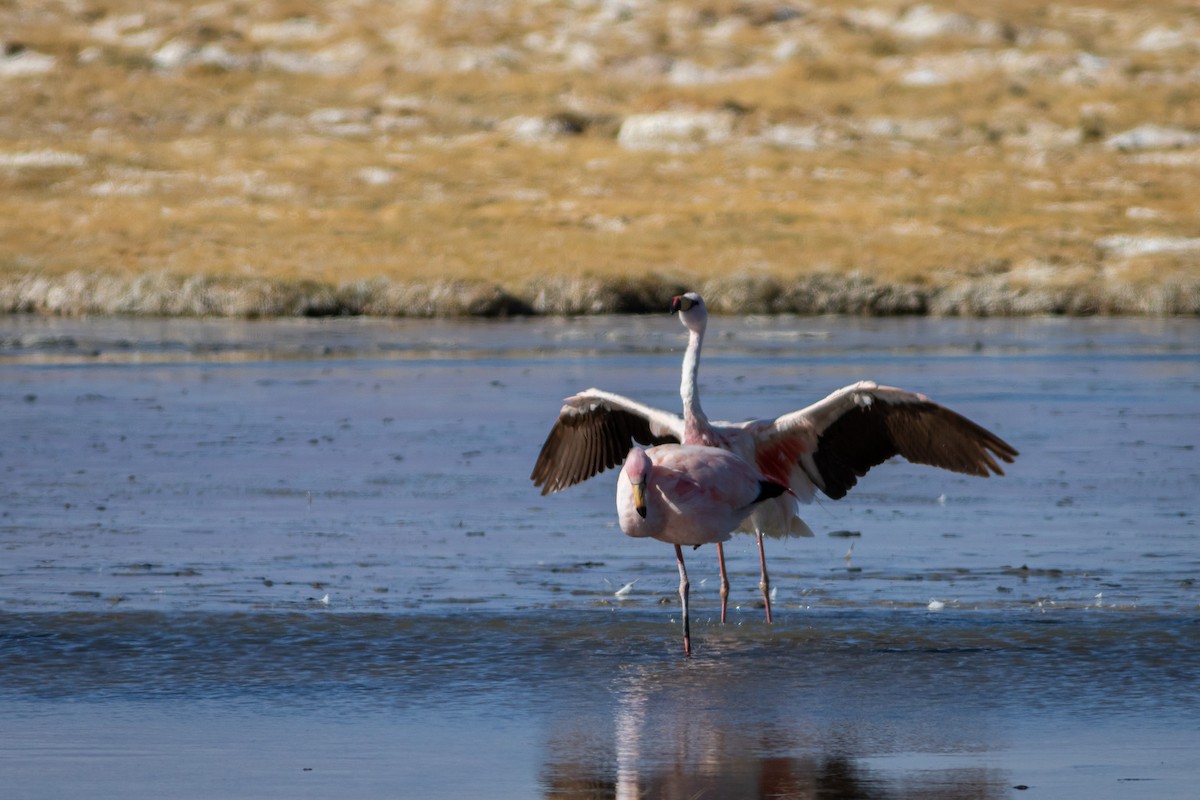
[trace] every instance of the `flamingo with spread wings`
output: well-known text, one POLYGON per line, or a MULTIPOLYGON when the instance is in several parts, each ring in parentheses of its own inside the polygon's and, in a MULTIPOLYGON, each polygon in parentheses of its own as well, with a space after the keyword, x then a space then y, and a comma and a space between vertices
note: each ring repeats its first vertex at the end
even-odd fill
MULTIPOLYGON (((756 533, 767 622, 771 622, 770 592, 762 537, 812 536, 800 516, 799 501, 810 502, 818 489, 833 500, 843 498, 870 469, 897 455, 911 462, 976 476, 1004 475, 999 462, 1011 463, 1019 452, 990 431, 922 395, 864 380, 842 388, 808 407, 775 417, 738 422, 710 422, 702 409, 698 394, 699 357, 707 324, 707 310, 700 295, 690 291, 673 299, 671 310, 678 313, 689 337, 683 361, 681 387, 683 417, 601 389, 588 389, 566 399, 536 461, 531 478, 544 495, 570 487, 620 463, 632 444, 654 445, 674 442, 711 446, 731 451, 757 467, 767 479, 788 487, 790 492, 757 505, 745 524, 756 533)), ((723 548, 718 542, 723 622, 728 594, 723 548)))

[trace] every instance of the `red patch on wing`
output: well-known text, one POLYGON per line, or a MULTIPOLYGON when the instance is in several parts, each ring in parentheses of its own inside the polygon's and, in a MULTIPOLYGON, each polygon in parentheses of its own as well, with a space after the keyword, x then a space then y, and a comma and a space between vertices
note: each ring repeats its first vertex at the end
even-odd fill
POLYGON ((704 487, 687 477, 680 475, 671 488, 675 498, 678 501, 685 502, 691 500, 696 494, 704 495, 704 487))
POLYGON ((798 438, 782 438, 764 447, 760 447, 756 452, 756 463, 761 473, 768 479, 785 486, 790 486, 790 474, 793 467, 798 464, 800 456, 806 451, 802 441, 798 438))

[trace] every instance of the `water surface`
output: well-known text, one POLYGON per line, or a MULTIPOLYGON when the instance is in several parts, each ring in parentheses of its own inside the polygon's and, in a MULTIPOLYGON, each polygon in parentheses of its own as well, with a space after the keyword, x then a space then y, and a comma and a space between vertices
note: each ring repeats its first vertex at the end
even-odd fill
POLYGON ((1200 703, 1200 546, 1195 489, 1200 483, 1200 323, 1189 320, 886 320, 713 318, 701 368, 703 398, 713 419, 782 414, 863 377, 924 392, 997 432, 1023 453, 1005 477, 980 480, 893 462, 873 470, 845 500, 808 507, 814 538, 769 543, 777 624, 763 625, 753 539, 737 538, 728 549, 735 606, 730 624, 718 623, 714 556, 708 547, 690 552, 696 657, 681 657, 671 548, 622 536, 615 523, 611 472, 552 497, 540 497, 527 477, 563 396, 594 385, 676 409, 683 331, 666 317, 452 322, 338 320, 269 322, 0 319, 0 713, 0 778, 18 797, 107 796, 604 797, 667 796, 772 797, 1181 797, 1195 785, 1200 703))

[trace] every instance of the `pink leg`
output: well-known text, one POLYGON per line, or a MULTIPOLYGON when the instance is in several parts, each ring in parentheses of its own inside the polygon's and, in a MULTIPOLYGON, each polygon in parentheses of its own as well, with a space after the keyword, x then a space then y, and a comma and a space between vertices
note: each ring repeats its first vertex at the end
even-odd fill
POLYGON ((765 604, 767 624, 771 624, 772 620, 770 594, 770 583, 767 569, 763 539, 761 531, 756 530, 760 559, 761 575, 760 586, 765 604))
POLYGON ((726 622, 727 605, 729 592, 729 582, 727 576, 725 560, 722 543, 716 543, 718 559, 720 578, 721 620, 722 624, 726 622))
POLYGON ((679 594, 681 599, 682 616, 684 633, 684 647, 685 655, 691 655, 690 632, 688 609, 689 584, 684 563, 681 546, 675 544, 675 548, 680 576, 679 594))

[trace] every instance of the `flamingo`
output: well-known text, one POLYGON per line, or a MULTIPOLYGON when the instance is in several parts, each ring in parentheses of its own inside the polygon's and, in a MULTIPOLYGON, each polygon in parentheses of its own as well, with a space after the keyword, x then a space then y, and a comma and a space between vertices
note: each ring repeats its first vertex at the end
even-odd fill
POLYGON ((758 503, 780 496, 788 490, 785 486, 767 480, 750 464, 730 451, 707 446, 664 444, 646 450, 636 446, 630 448, 618 480, 616 502, 620 527, 630 537, 650 537, 674 545, 680 577, 679 592, 681 603, 685 655, 691 654, 688 604, 689 586, 682 550, 683 545, 698 547, 704 544, 725 542, 758 503))
MULTIPOLYGON (((673 442, 711 446, 732 451, 756 466, 767 479, 787 486, 790 492, 757 505, 742 528, 757 536, 761 575, 760 584, 768 624, 771 620, 770 588, 762 537, 811 536, 812 532, 800 517, 799 502, 811 502, 817 490, 833 500, 843 498, 870 469, 899 454, 908 461, 981 477, 1004 474, 999 462, 1011 463, 1019 452, 992 432, 921 394, 864 380, 842 388, 806 407, 777 417, 737 422, 710 422, 700 404, 697 385, 700 354, 708 316, 703 299, 693 291, 674 297, 671 307, 689 333, 680 382, 683 417, 595 387, 566 398, 538 456, 530 478, 544 495, 565 489, 618 464, 631 444, 656 445, 673 442)), ((717 542, 723 622, 729 592, 722 544, 717 542)))

